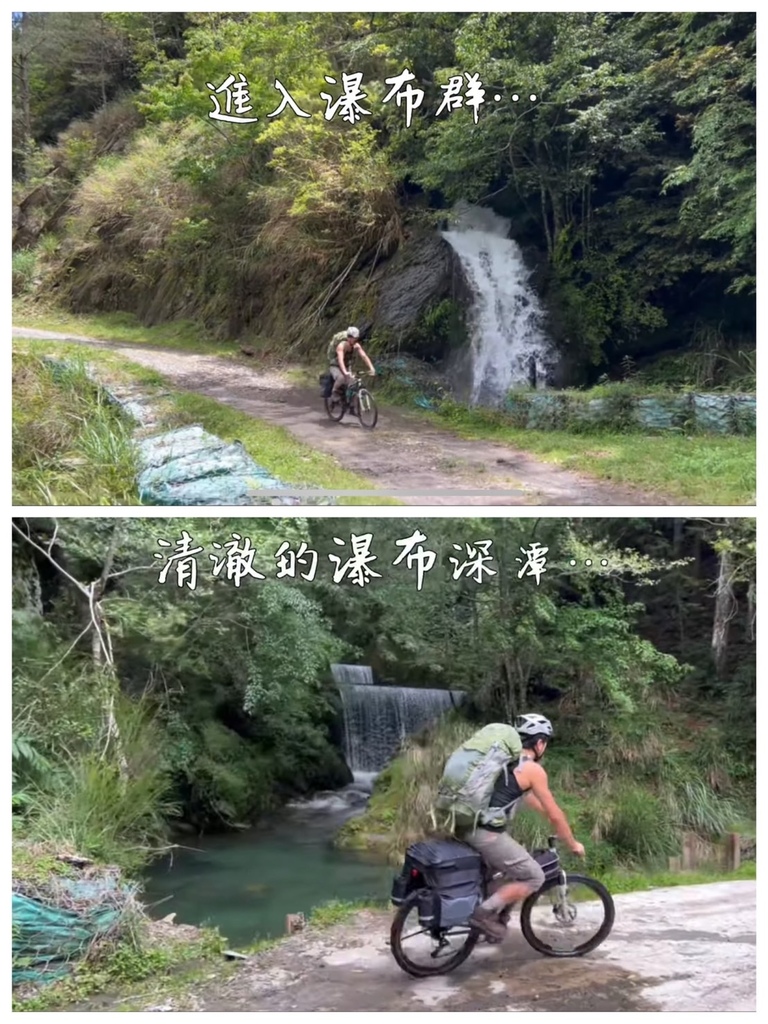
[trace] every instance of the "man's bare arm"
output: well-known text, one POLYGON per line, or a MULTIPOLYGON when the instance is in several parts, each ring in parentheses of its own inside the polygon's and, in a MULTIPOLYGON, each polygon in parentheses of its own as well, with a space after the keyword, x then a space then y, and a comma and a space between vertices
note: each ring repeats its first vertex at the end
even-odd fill
POLYGON ((536 812, 549 821, 548 815, 540 801, 532 792, 529 792, 524 795, 523 800, 526 805, 532 810, 536 812))
POLYGON ((549 820, 555 829, 559 837, 575 852, 583 852, 583 847, 575 839, 564 813, 557 804, 549 789, 547 775, 540 765, 531 763, 525 767, 525 780, 529 783, 532 795, 540 804, 544 814, 549 820))
POLYGON ((339 364, 341 371, 345 376, 349 376, 349 371, 347 370, 344 355, 344 343, 342 342, 337 346, 336 353, 339 364))
POLYGON ((375 370, 371 361, 367 354, 361 345, 358 344, 357 350, 366 364, 369 370, 373 374, 375 374, 375 370))

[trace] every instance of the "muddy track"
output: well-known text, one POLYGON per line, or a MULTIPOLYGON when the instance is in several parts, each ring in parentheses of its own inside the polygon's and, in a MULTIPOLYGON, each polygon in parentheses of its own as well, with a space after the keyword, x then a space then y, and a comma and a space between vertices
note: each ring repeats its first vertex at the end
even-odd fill
POLYGON ((174 387, 204 395, 263 421, 283 428, 309 447, 334 457, 345 468, 369 479, 373 488, 412 505, 577 506, 614 506, 668 504, 665 497, 605 482, 537 460, 524 451, 494 442, 462 439, 449 431, 426 423, 418 416, 390 408, 382 409, 376 430, 367 432, 352 417, 338 425, 327 418, 317 389, 297 386, 278 370, 261 370, 245 360, 197 354, 121 342, 109 342, 87 337, 14 327, 13 336, 45 340, 75 342, 109 349, 134 362, 162 373, 174 387))

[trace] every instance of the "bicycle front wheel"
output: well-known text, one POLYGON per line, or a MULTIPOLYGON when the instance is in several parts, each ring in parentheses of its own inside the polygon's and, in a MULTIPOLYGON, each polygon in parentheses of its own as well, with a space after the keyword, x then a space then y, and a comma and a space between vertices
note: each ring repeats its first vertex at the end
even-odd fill
POLYGON ((526 899, 521 910, 520 922, 523 935, 528 943, 538 952, 551 957, 566 958, 585 955, 603 943, 612 930, 615 918, 615 904, 609 892, 602 883, 588 877, 569 873, 563 886, 558 878, 550 880, 537 892, 526 899))
POLYGON ((419 921, 419 902, 427 894, 424 889, 411 894, 399 908, 393 920, 390 933, 390 947, 395 960, 400 968, 411 976, 419 978, 448 974, 467 959, 479 940, 480 932, 469 926, 445 930, 435 930, 422 927, 419 921))
POLYGON ((372 429, 376 426, 378 418, 378 412, 375 401, 370 393, 365 388, 361 388, 357 397, 359 418, 362 426, 368 429, 372 429))

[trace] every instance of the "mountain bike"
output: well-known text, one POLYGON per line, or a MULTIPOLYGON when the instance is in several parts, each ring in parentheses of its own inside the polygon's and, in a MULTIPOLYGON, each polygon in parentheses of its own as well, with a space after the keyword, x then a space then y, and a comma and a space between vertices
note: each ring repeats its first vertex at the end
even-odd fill
MULTIPOLYGON (((454 970, 468 958, 483 935, 468 922, 474 908, 504 883, 500 873, 492 874, 474 849, 456 840, 428 840, 408 847, 401 872, 393 881, 391 901, 398 908, 391 926, 390 949, 401 970, 416 978, 446 974, 454 970), (415 914, 417 930, 411 931, 405 927, 410 916, 415 914), (413 946, 406 951, 405 943, 413 938, 413 946)), ((545 880, 541 888, 524 900, 520 909, 520 923, 523 936, 536 951, 549 957, 568 958, 586 955, 603 943, 612 930, 616 913, 613 898, 601 882, 580 874, 565 873, 556 848, 557 837, 549 837, 547 849, 532 850, 531 854, 544 870, 545 880), (589 919, 594 919, 596 926, 593 934, 579 942, 578 927, 589 919)), ((514 908, 509 906, 499 916, 506 925, 514 908)), ((486 939, 492 945, 500 940, 486 939)))
POLYGON ((326 392, 325 399, 325 406, 328 416, 336 422, 340 422, 346 413, 358 417, 362 426, 368 429, 372 429, 376 426, 378 418, 378 411, 374 400, 371 394, 363 385, 361 375, 355 375, 351 384, 341 391, 340 395, 334 396, 331 392, 326 392))

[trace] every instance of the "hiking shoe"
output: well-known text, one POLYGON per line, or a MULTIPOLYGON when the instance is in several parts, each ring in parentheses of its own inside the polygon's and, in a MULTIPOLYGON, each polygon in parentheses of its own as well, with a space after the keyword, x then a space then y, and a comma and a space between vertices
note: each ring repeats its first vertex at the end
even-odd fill
POLYGON ((507 929, 505 925, 500 921, 496 912, 478 906, 469 918, 469 924, 479 930, 487 937, 493 940, 500 941, 505 937, 507 929))

